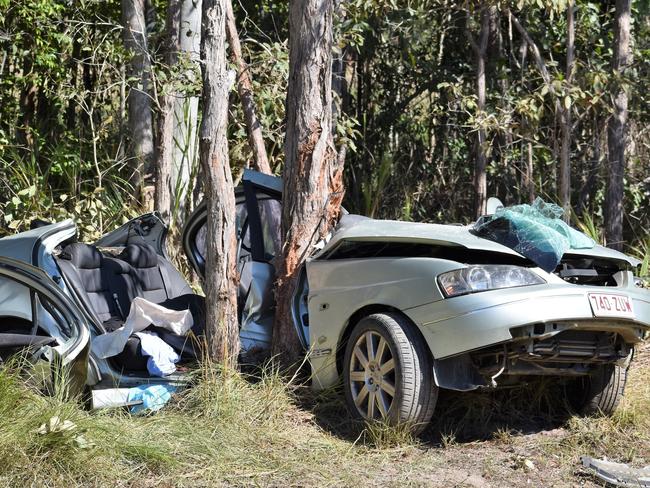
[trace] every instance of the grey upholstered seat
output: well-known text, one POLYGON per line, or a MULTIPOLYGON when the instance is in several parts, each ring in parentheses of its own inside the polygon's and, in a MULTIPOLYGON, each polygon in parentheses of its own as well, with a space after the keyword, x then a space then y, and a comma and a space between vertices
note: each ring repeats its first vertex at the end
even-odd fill
MULTIPOLYGON (((67 245, 57 260, 61 270, 80 301, 107 331, 114 330, 122 325, 129 312, 132 300, 137 296, 174 310, 191 310, 195 324, 193 331, 196 336, 203 334, 204 312, 204 301, 202 297, 193 293, 190 287, 177 270, 165 259, 157 254, 153 248, 145 244, 133 244, 126 246, 117 258, 104 256, 95 246, 79 243, 67 245)), ((131 337, 124 351, 114 359, 127 369, 146 369, 146 361, 141 355, 138 337, 131 337)), ((165 330, 156 329, 160 336, 173 347, 186 357, 196 358, 197 354, 187 337, 178 337, 165 330)))

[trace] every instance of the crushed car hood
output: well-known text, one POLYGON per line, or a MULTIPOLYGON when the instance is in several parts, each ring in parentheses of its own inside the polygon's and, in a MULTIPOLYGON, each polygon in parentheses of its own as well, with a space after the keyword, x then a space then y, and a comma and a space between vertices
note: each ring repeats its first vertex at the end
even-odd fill
POLYGON ((490 251, 506 254, 520 256, 520 254, 505 246, 479 237, 470 232, 471 226, 448 225, 372 219, 356 215, 345 215, 341 219, 329 242, 325 246, 322 252, 324 253, 338 245, 341 241, 392 242, 410 242, 436 245, 464 247, 470 249, 490 251))
MULTIPOLYGON (((453 246, 517 256, 526 258, 509 247, 478 236, 472 232, 473 226, 435 224, 373 219, 357 215, 344 215, 341 219, 331 238, 317 256, 324 255, 334 248, 342 241, 393 242, 409 242, 448 246, 453 246)), ((623 261, 634 267, 639 265, 641 261, 614 250, 597 245, 591 249, 571 250, 564 255, 584 256, 623 261)))

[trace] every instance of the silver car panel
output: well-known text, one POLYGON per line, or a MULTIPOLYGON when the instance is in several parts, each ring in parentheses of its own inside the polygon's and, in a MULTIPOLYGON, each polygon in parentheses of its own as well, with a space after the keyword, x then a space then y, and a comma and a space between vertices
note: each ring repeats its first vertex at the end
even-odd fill
MULTIPOLYGON (((89 328, 84 316, 76 306, 44 271, 21 261, 0 256, 0 286, 2 290, 0 301, 0 315, 20 317, 32 321, 30 289, 48 299, 60 314, 66 325, 66 330, 62 330, 61 326, 39 302, 36 312, 39 318, 38 325, 57 340, 57 346, 51 348, 62 358, 64 364, 69 364, 79 360, 85 362, 90 338, 89 328)), ((83 381, 85 381, 85 367, 84 374, 83 381)))
MULTIPOLYGON (((571 284, 538 268, 533 270, 546 280, 546 284, 490 291, 444 299, 435 279, 440 273, 466 266, 461 263, 440 259, 406 257, 329 260, 312 260, 306 264, 309 284, 309 310, 310 348, 313 379, 315 388, 325 388, 331 386, 338 380, 340 372, 336 364, 336 352, 343 348, 346 329, 355 313, 365 307, 376 306, 397 310, 409 317, 419 328, 434 358, 440 360, 474 350, 513 340, 511 329, 530 324, 561 322, 563 328, 580 328, 584 330, 605 330, 618 333, 630 344, 641 341, 645 330, 650 330, 650 292, 635 286, 632 273, 628 271, 617 273, 618 287, 602 287, 571 284), (594 318, 587 296, 589 292, 609 292, 626 293, 631 298, 636 316, 636 320, 594 318)), ((447 378, 440 378, 441 384, 453 384, 447 378)))
MULTIPOLYGON (((524 258, 515 251, 501 244, 479 237, 472 232, 472 226, 461 226, 371 219, 352 215, 342 217, 339 227, 334 233, 329 241, 315 257, 315 259, 325 256, 343 241, 388 242, 399 242, 422 243, 434 245, 457 246, 469 249, 513 255, 524 258)), ((597 244, 593 249, 570 250, 565 253, 566 256, 585 256, 612 259, 625 262, 634 267, 639 265, 640 261, 623 253, 602 246, 597 244)))

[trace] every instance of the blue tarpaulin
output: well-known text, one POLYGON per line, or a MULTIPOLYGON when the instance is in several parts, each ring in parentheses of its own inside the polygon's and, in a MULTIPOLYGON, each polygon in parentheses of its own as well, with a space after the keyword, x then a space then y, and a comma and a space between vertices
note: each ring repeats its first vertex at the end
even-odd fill
POLYGON ((596 244, 590 237, 572 228, 561 219, 564 213, 562 208, 555 204, 544 202, 541 198, 537 198, 531 205, 527 204, 499 208, 493 215, 481 218, 475 225, 474 229, 477 235, 504 245, 525 256, 547 272, 551 272, 556 268, 565 252, 571 249, 592 249, 596 244))

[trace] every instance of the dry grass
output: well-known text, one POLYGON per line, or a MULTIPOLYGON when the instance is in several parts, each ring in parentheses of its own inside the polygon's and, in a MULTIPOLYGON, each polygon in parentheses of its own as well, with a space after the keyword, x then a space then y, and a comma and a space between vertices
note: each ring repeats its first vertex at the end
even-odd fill
POLYGON ((366 429, 350 420, 336 391, 314 395, 305 387, 287 384, 273 368, 251 377, 240 374, 224 375, 210 367, 196 374, 194 387, 176 395, 172 403, 154 416, 133 416, 124 411, 87 412, 74 403, 41 396, 26 388, 16 376, 5 371, 0 376, 0 484, 8 486, 351 486, 361 484, 393 486, 487 486, 507 483, 512 486, 531 484, 566 486, 591 483, 578 468, 579 455, 588 454, 642 466, 650 463, 650 388, 646 379, 650 373, 650 351, 644 350, 632 370, 627 397, 618 413, 612 418, 587 419, 563 417, 555 412, 548 394, 517 391, 487 395, 453 395, 441 398, 434 425, 419 439, 414 439, 402 429, 388 429, 377 424, 366 429), (75 423, 70 431, 39 433, 38 428, 55 416, 75 423))

